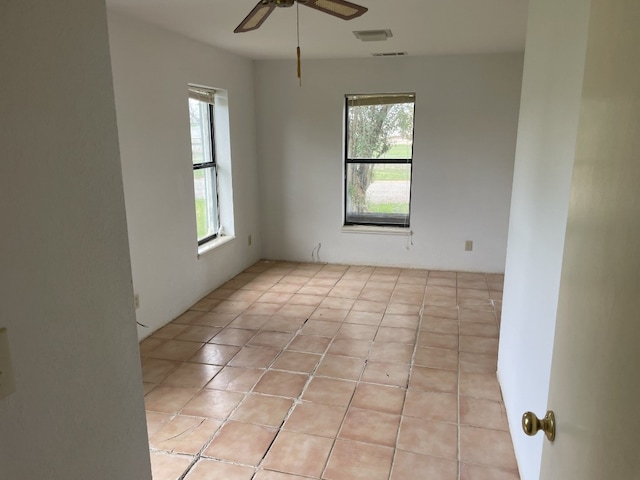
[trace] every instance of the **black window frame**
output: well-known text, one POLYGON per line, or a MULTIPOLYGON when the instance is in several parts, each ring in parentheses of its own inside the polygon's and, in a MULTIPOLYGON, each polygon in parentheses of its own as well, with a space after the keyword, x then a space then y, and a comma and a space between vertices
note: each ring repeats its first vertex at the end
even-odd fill
MULTIPOLYGON (((343 226, 365 226, 388 227, 410 228, 411 206, 411 197, 413 188, 413 158, 415 123, 415 93, 401 94, 401 96, 413 97, 414 111, 412 130, 411 158, 363 158, 353 159, 349 157, 349 117, 350 99, 368 95, 349 94, 345 96, 345 105, 344 130, 345 134, 344 145, 344 159, 343 186, 344 190, 343 209, 343 226), (407 215, 375 214, 348 215, 347 209, 348 197, 348 169, 350 164, 361 164, 359 163, 382 164, 401 164, 410 166, 409 209, 407 215)), ((398 96, 398 94, 377 94, 370 97, 390 97, 398 96)))
MULTIPOLYGON (((218 175, 216 159, 216 146, 215 139, 214 116, 214 104, 210 101, 206 101, 199 98, 194 99, 207 104, 209 116, 209 132, 211 144, 211 160, 206 162, 192 164, 194 172, 201 170, 212 169, 213 173, 213 178, 216 185, 215 192, 215 210, 217 218, 217 225, 220 225, 220 212, 218 180, 218 175)), ((212 234, 201 239, 197 240, 197 245, 201 246, 218 237, 218 230, 212 234)))

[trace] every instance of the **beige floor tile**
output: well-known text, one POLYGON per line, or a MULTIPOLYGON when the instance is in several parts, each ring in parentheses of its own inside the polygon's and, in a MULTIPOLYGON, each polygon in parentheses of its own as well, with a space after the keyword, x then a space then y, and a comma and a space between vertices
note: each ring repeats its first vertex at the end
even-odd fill
POLYGON ((397 303, 390 302, 385 310, 385 314, 392 315, 419 315, 423 307, 420 305, 413 305, 397 303))
POLYGON ((258 332, 254 330, 250 330, 230 328, 226 328, 209 341, 211 343, 232 346, 245 346, 250 339, 258 332))
POLYGON ((360 383, 357 387, 350 406, 358 408, 395 414, 401 414, 405 397, 405 390, 400 388, 389 386, 376 385, 364 383, 360 383))
POLYGON ((178 387, 196 387, 203 388, 222 368, 221 366, 217 366, 204 364, 186 363, 179 367, 162 382, 162 385, 178 387))
POLYGON ((188 310, 182 314, 177 317, 172 323, 179 324, 190 324, 199 318, 206 314, 204 312, 192 310, 188 310))
POLYGON ((314 311, 310 317, 310 319, 315 320, 319 320, 331 322, 342 322, 346 317, 349 313, 349 309, 345 309, 325 308, 319 307, 314 311))
POLYGON ((307 294, 299 292, 293 295, 289 302, 290 304, 297 305, 317 306, 322 302, 325 297, 324 295, 307 294))
POLYGON ((147 411, 146 416, 147 429, 148 437, 150 438, 167 423, 171 420, 172 416, 171 414, 166 414, 147 411))
POLYGON ((277 432, 277 429, 263 426, 255 425, 232 421, 228 421, 222 428, 218 434, 204 452, 204 456, 238 463, 250 466, 256 466, 262 459, 269 448, 277 432))
POLYGON ((193 417, 178 415, 166 424, 150 438, 150 446, 155 449, 167 451, 173 453, 196 455, 202 448, 213 436, 223 423, 220 420, 197 417, 193 417))
POLYGON ((270 315, 250 314, 240 314, 227 326, 231 328, 250 330, 260 330, 266 323, 270 319, 270 315))
POLYGON ((425 391, 430 391, 444 393, 457 394, 457 389, 458 377, 457 372, 446 370, 430 368, 426 367, 414 366, 409 384, 409 388, 425 391))
POLYGON ((289 293, 273 292, 266 292, 256 301, 262 303, 284 303, 288 301, 292 298, 293 294, 289 293))
POLYGON ((433 306, 425 305, 423 312, 424 316, 432 316, 444 318, 457 319, 458 317, 458 308, 454 306, 454 307, 433 306))
POLYGON ((284 425, 284 429, 301 433, 332 438, 336 437, 345 415, 346 411, 346 407, 342 407, 309 402, 302 402, 297 405, 289 417, 284 425))
POLYGON ((247 396, 233 413, 230 419, 247 423, 275 427, 279 427, 283 422, 293 403, 291 399, 253 394, 247 396))
POLYGON ((217 390, 226 390, 236 392, 247 392, 251 390, 264 373, 264 370, 238 367, 226 366, 211 381, 205 388, 217 390))
POLYGON ((368 359, 373 361, 406 364, 410 364, 414 349, 414 346, 410 344, 398 343, 386 341, 373 341, 368 359))
POLYGON ((281 431, 278 435, 264 461, 262 467, 280 472, 315 477, 319 477, 325 465, 330 452, 333 440, 328 438, 313 436, 295 432, 281 431))
POLYGON ((507 431, 508 427, 506 412, 501 402, 464 396, 459 397, 460 419, 460 424, 465 425, 507 431))
MULTIPOLYGON (((222 300, 218 305, 213 308, 208 310, 218 313, 241 313, 245 310, 250 306, 252 302, 242 301, 238 301, 222 300)), ((196 309, 194 305, 193 309, 196 309)))
POLYGON ((311 373, 317 366, 322 356, 317 354, 306 353, 290 351, 283 351, 272 366, 273 369, 304 373, 311 373))
POLYGON ((393 314, 387 313, 382 320, 381 327, 392 327, 412 329, 414 332, 418 325, 420 319, 419 315, 407 314, 393 314))
POLYGON ((177 455, 162 453, 158 453, 152 452, 150 456, 151 458, 151 467, 153 480, 178 480, 189 467, 194 460, 192 456, 177 455))
POLYGON ((246 314, 251 315, 273 315, 278 313, 284 304, 280 303, 255 302, 243 312, 246 314))
POLYGON ((421 347, 429 347, 453 349, 457 351, 458 347, 458 335, 446 334, 424 331, 420 331, 418 338, 418 345, 421 347))
POLYGON ((495 373, 491 374, 483 374, 460 372, 459 376, 460 380, 460 395, 487 399, 501 402, 502 398, 500 388, 495 373))
POLYGON ((370 361, 367 365, 361 379, 363 382, 387 385, 393 385, 406 388, 409 375, 409 365, 395 364, 387 362, 380 362, 370 361))
POLYGON ((395 446, 396 438, 400 420, 400 415, 370 410, 366 410, 355 408, 349 408, 341 430, 339 434, 339 438, 361 442, 391 447, 395 446))
POLYGON ((403 328, 387 327, 381 326, 378 330, 374 340, 378 342, 383 341, 402 343, 414 345, 415 343, 417 333, 415 328, 403 328))
POLYGON ((141 361, 143 381, 146 382, 156 384, 160 383, 174 371, 179 367, 181 363, 176 361, 151 358, 142 356, 141 361))
POLYGON ((200 326, 192 325, 194 326, 188 326, 181 332, 177 335, 175 337, 176 340, 180 340, 197 342, 206 343, 218 333, 221 331, 222 327, 218 327, 200 326))
POLYGON ((197 351, 188 361, 192 363, 199 363, 213 365, 224 366, 240 351, 240 347, 227 345, 207 344, 197 351))
POLYGON ((328 480, 387 480, 389 477, 393 454, 393 449, 388 447, 345 440, 337 440, 331 454, 328 465, 322 478, 328 480))
POLYGON ((497 355, 498 353, 498 338, 481 337, 461 335, 459 339, 460 343, 459 350, 463 352, 497 355))
POLYGON ((309 480, 311 477, 305 477, 278 472, 266 470, 260 470, 252 480, 309 480))
POLYGON ((151 335, 151 338, 166 339, 173 339, 182 332, 190 326, 188 325, 171 323, 163 327, 158 330, 151 335))
POLYGON ((199 393, 183 408, 182 413, 188 415, 205 417, 221 419, 225 419, 236 407, 245 396, 240 393, 214 390, 204 390, 199 393))
POLYGON ((164 359, 168 360, 185 361, 196 353, 196 351, 204 345, 203 343, 175 340, 165 340, 164 342, 149 352, 147 356, 154 358, 164 359))
POLYGON ((485 323, 495 325, 496 321, 495 314, 490 311, 480 310, 476 310, 461 308, 460 311, 460 317, 461 321, 479 323, 485 323))
POLYGON ((358 357, 365 359, 368 357, 372 342, 365 340, 360 340, 347 338, 334 339, 327 353, 335 355, 358 357))
POLYGON ((424 455, 398 450, 396 454, 391 476, 389 480, 404 480, 416 478, 416 472, 419 472, 419 477, 424 479, 445 480, 458 480, 458 466, 456 460, 424 455))
POLYGON ((356 300, 353 305, 351 311, 355 311, 375 313, 384 313, 387 308, 387 302, 382 302, 366 300, 356 300))
POLYGON ((333 337, 340 328, 342 324, 335 322, 330 321, 314 320, 310 320, 306 322, 301 331, 301 333, 305 335, 309 335, 329 337, 333 337))
POLYGON ((272 331, 290 333, 295 333, 301 328, 304 323, 304 319, 276 315, 272 315, 267 322, 263 325, 262 330, 265 331, 272 331))
POLYGON ((428 316, 424 316, 420 328, 422 330, 436 333, 454 335, 458 335, 459 328, 457 319, 442 318, 438 317, 428 316))
POLYGON ((265 347, 247 346, 241 349, 228 364, 232 366, 252 368, 266 368, 270 365, 280 352, 279 349, 265 347))
POLYGON ((383 313, 379 313, 356 311, 352 311, 346 316, 344 321, 348 323, 378 326, 381 322, 383 317, 383 313))
POLYGON ((460 480, 520 480, 520 477, 516 469, 500 469, 465 463, 461 463, 460 470, 460 480))
POLYGON ((297 335, 287 348, 288 350, 306 353, 311 353, 320 354, 324 353, 331 342, 331 338, 315 335, 303 334, 301 335, 297 335))
POLYGON ((291 398, 297 398, 300 394, 308 379, 307 375, 279 371, 269 370, 263 375, 254 388, 254 392, 291 398))
POLYGON ((342 406, 346 407, 350 402, 354 392, 356 384, 355 382, 326 378, 316 377, 311 380, 304 393, 302 399, 312 402, 330 405, 342 406))
POLYGON ((315 306, 297 305, 290 304, 286 304, 277 311, 278 315, 287 316, 292 316, 302 318, 309 318, 316 308, 315 306))
POLYGON ((454 395, 416 390, 410 389, 407 393, 403 415, 410 417, 414 417, 423 419, 453 423, 458 422, 458 397, 454 395))
POLYGON ((495 373, 497 370, 497 354, 483 354, 464 352, 460 352, 460 371, 472 373, 495 373))
POLYGON ((424 455, 429 455, 457 460, 457 446, 458 442, 457 433, 457 426, 454 424, 425 420, 418 418, 405 416, 402 419, 397 447, 398 449, 424 455))
POLYGON ((297 291, 298 294, 305 295, 310 295, 323 297, 327 295, 331 291, 332 287, 336 282, 330 279, 326 279, 327 284, 317 283, 311 283, 315 280, 312 280, 305 285, 297 291))
POLYGON ((349 338, 363 340, 373 340, 378 330, 378 326, 352 324, 344 323, 339 330, 335 338, 349 338))
POLYGON ((361 358, 326 354, 317 369, 314 375, 350 380, 359 380, 361 374, 364 368, 365 360, 361 358))
POLYGON ((251 480, 254 474, 254 468, 231 464, 209 459, 200 459, 185 478, 185 480, 209 480, 213 479, 236 480, 251 480))
POLYGON ((214 313, 212 312, 208 313, 198 312, 198 316, 191 320, 190 324, 197 325, 215 327, 226 327, 232 321, 236 318, 237 314, 214 313))
POLYGON ((248 343, 248 345, 261 346, 282 349, 291 341, 294 335, 291 333, 268 331, 261 331, 253 337, 248 343))
POLYGON ((510 436, 508 432, 481 428, 460 426, 460 459, 464 462, 515 470, 517 467, 510 436))
POLYGON ((438 348, 424 347, 418 347, 416 351, 414 359, 415 365, 441 369, 457 371, 458 369, 458 352, 454 350, 438 348))
POLYGON ((181 410, 198 392, 199 388, 184 388, 165 386, 158 386, 153 390, 144 398, 145 404, 145 408, 149 411, 161 413, 168 413, 172 414, 181 410))

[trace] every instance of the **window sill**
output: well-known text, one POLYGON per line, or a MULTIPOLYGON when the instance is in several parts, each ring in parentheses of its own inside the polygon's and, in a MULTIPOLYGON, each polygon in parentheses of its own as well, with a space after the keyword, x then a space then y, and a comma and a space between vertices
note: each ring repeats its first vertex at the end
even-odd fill
POLYGON ((230 242, 235 239, 235 236, 224 236, 222 237, 218 237, 202 245, 198 246, 198 258, 212 251, 221 246, 230 242))
POLYGON ((409 227, 389 227, 377 226, 355 225, 346 225, 341 228, 342 233, 370 234, 391 235, 409 236, 413 234, 409 227))

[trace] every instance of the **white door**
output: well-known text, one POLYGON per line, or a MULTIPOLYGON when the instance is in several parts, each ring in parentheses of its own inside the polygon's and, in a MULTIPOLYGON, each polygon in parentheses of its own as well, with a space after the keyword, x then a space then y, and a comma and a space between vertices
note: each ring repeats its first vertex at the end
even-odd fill
POLYGON ((548 407, 556 413, 556 439, 554 443, 544 442, 541 479, 548 480, 640 480, 640 0, 592 0, 582 106, 564 255, 548 407))

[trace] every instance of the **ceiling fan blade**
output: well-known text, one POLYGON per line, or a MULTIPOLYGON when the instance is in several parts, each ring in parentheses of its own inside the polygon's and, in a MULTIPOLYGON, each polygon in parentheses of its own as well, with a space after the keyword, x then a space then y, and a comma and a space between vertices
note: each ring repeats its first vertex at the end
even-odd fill
POLYGON ((317 10, 337 17, 345 20, 349 20, 360 16, 367 12, 368 8, 343 0, 299 0, 299 3, 306 6, 317 10))
POLYGON ((276 7, 275 3, 265 3, 261 0, 233 32, 235 33, 239 33, 251 31, 259 28, 275 8, 276 7))

